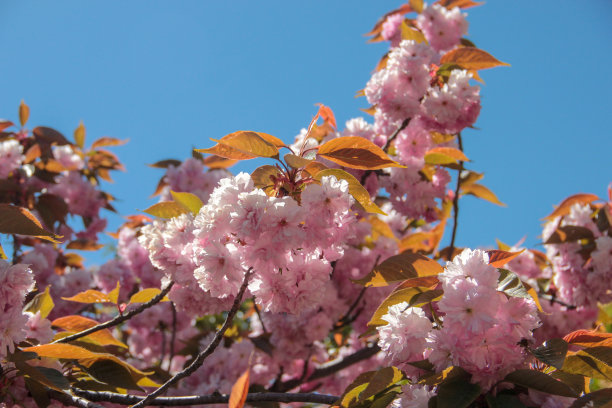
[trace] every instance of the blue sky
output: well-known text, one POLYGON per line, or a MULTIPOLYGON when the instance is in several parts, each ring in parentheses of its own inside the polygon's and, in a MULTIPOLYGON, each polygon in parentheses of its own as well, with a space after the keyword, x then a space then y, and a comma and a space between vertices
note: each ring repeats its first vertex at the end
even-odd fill
MULTIPOLYGON (((396 1, 342 2, 235 1, 227 2, 197 1, 7 1, 0 3, 0 37, 4 58, 0 71, 0 116, 16 121, 17 106, 23 98, 31 107, 30 125, 49 125, 70 136, 81 119, 85 123, 89 143, 101 135, 131 139, 128 144, 114 149, 128 170, 115 176, 115 183, 104 187, 119 200, 115 203, 121 215, 133 214, 153 203, 149 197, 163 171, 145 166, 161 159, 189 157, 191 148, 211 147, 210 137, 217 138, 236 130, 264 131, 289 141, 309 122, 319 101, 333 108, 339 124, 362 113, 358 110, 367 106, 364 98, 353 98, 356 91, 363 88, 386 45, 365 43, 364 35, 382 14, 402 4, 396 1)), ((604 197, 612 176, 612 147, 610 126, 612 85, 609 71, 612 64, 612 2, 605 0, 582 2, 492 0, 483 6, 467 10, 470 24, 468 37, 480 47, 513 66, 483 71, 482 109, 477 128, 464 133, 465 148, 473 170, 485 172, 484 184, 491 188, 508 207, 503 208, 467 196, 461 203, 458 244, 462 246, 494 246, 496 237, 511 244, 526 236, 528 245, 537 244, 541 220, 566 196, 585 191, 604 197)), ((264 162, 251 161, 233 170, 250 170, 264 162)), ((114 217, 111 225, 117 226, 121 219, 114 217)))

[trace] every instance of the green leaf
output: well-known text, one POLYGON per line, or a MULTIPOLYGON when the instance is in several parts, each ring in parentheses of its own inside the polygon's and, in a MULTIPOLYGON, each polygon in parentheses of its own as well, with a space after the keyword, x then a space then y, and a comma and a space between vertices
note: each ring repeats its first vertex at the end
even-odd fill
POLYGON ((156 217, 167 219, 173 218, 190 212, 188 208, 176 202, 172 201, 162 202, 155 204, 148 208, 142 211, 156 217))
POLYGON ((480 396, 481 392, 480 386, 472 383, 467 378, 458 378, 443 382, 438 386, 437 401, 437 408, 467 408, 480 396))
POLYGON ((358 401, 359 394, 366 389, 369 382, 373 377, 377 371, 369 371, 361 374, 347 387, 342 395, 339 399, 340 401, 340 405, 345 408, 350 406, 358 401))
POLYGON ((568 350, 568 343, 562 339, 554 338, 556 339, 547 340, 542 346, 530 351, 534 356, 541 361, 551 366, 561 370, 568 350))
POLYGON ((395 367, 386 367, 377 371, 370 380, 368 385, 364 391, 359 395, 358 400, 360 401, 364 401, 393 385, 404 378, 402 371, 395 367))
POLYGON ((349 194, 351 194, 358 203, 368 212, 377 214, 386 215, 371 199, 370 195, 368 192, 354 176, 347 172, 339 169, 326 169, 317 173, 314 178, 319 181, 326 176, 333 176, 340 180, 346 180, 348 183, 349 194))
POLYGON ((548 375, 539 371, 524 369, 520 369, 508 374, 504 379, 505 381, 549 394, 570 397, 578 397, 577 393, 569 386, 563 382, 559 381, 548 375))
POLYGON ((587 377, 600 379, 610 381, 612 381, 612 367, 600 361, 581 350, 573 354, 566 356, 563 367, 563 371, 568 373, 581 375, 587 377))
POLYGON ((43 319, 47 317, 54 307, 54 303, 49 291, 51 286, 47 286, 44 292, 38 294, 24 307, 24 312, 29 312, 33 314, 40 312, 40 315, 43 319))
POLYGON ((31 366, 23 361, 14 362, 16 367, 23 374, 28 376, 34 380, 50 388, 60 391, 70 389, 70 382, 64 377, 62 373, 55 369, 39 366, 31 366))
POLYGON ((178 192, 170 191, 173 198, 174 202, 176 202, 183 206, 190 211, 193 215, 197 215, 202 206, 204 205, 200 198, 194 194, 187 192, 178 192))
POLYGON ((387 286, 392 283, 418 277, 431 276, 437 275, 443 271, 443 267, 435 261, 421 254, 408 252, 405 252, 398 255, 393 256, 387 259, 378 265, 366 276, 353 282, 366 286, 371 286, 376 287, 387 286))
POLYGON ((527 298, 531 298, 527 290, 520 279, 515 273, 510 271, 506 269, 499 269, 500 275, 498 282, 497 290, 503 292, 507 295, 511 297, 527 298))

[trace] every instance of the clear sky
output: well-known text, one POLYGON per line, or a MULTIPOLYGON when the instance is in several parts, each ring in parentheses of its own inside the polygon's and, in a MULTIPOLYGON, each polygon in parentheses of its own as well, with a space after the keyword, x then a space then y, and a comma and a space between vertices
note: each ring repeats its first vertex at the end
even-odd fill
MULTIPOLYGON (((134 214, 154 203, 149 197, 163 171, 145 165, 166 158, 185 159, 193 147, 211 147, 210 139, 238 130, 264 131, 289 141, 310 121, 318 101, 332 107, 340 124, 362 113, 358 110, 368 106, 364 98, 354 98, 355 92, 363 88, 386 45, 365 43, 364 35, 382 14, 402 4, 398 1, 186 1, 29 1, 1 1, 0 6, 0 40, 4 57, 0 69, 0 116, 17 122, 17 106, 23 98, 31 109, 30 124, 52 126, 70 137, 81 119, 85 123, 89 144, 100 135, 131 139, 128 144, 114 149, 128 170, 115 176, 116 183, 103 187, 120 200, 115 203, 121 215, 134 214)), ((611 104, 612 86, 612 1, 491 0, 483 6, 468 10, 469 37, 476 45, 511 65, 481 72, 486 84, 481 91, 483 108, 475 129, 464 132, 465 149, 473 170, 485 172, 484 182, 509 206, 504 208, 467 196, 461 203, 458 246, 493 246, 496 238, 511 244, 527 235, 527 245, 537 244, 541 220, 566 196, 583 191, 604 197, 612 179, 611 104)), ((264 161, 251 161, 233 170, 251 170, 264 161)), ((114 217, 111 226, 117 226, 121 219, 114 217)))

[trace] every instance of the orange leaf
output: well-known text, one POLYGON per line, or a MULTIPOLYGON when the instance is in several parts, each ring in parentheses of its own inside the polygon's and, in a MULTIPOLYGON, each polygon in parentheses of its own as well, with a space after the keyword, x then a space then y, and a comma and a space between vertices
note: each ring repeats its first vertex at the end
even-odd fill
POLYGON ((409 26, 404 20, 400 26, 401 32, 401 36, 402 40, 412 40, 418 43, 423 43, 427 44, 427 40, 422 32, 409 26))
POLYGON ((277 158, 279 154, 277 144, 285 145, 280 140, 271 135, 249 131, 238 131, 225 136, 219 140, 211 139, 223 145, 228 146, 248 155, 252 155, 255 157, 262 157, 277 158))
POLYGON ((546 220, 551 220, 557 217, 564 216, 570 213, 571 207, 575 204, 582 204, 582 205, 590 203, 599 199, 599 197, 593 194, 583 193, 573 195, 567 198, 560 203, 551 214, 544 218, 546 220))
POLYGON ((24 348, 22 351, 27 352, 35 352, 39 357, 43 357, 67 359, 76 359, 95 358, 100 356, 100 354, 92 352, 84 348, 68 344, 57 343, 59 344, 48 344, 24 348))
POLYGON ((82 303, 113 303, 107 294, 105 294, 99 291, 90 289, 79 293, 74 296, 68 298, 64 297, 61 299, 82 303))
MULTIPOLYGON (((95 326, 99 323, 94 320, 81 316, 75 315, 71 315, 55 319, 51 324, 54 326, 73 333, 77 333, 95 326)), ((102 329, 85 337, 101 345, 114 345, 125 348, 128 346, 116 339, 108 329, 102 329)))
POLYGON ((20 123, 23 128, 27 122, 29 117, 30 111, 29 107, 25 103, 22 99, 20 106, 19 107, 19 115, 20 123))
POLYGON ((82 239, 78 239, 72 241, 67 244, 66 248, 71 249, 89 251, 95 251, 103 247, 105 245, 92 240, 82 239))
POLYGON ((443 267, 435 261, 423 255, 416 253, 405 252, 398 255, 392 256, 373 268, 373 270, 364 277, 353 282, 369 287, 369 286, 376 287, 387 286, 392 283, 418 277, 435 276, 444 271, 443 267))
POLYGON ((525 251, 523 250, 516 252, 509 252, 501 250, 490 250, 486 251, 489 256, 489 264, 496 268, 500 268, 525 251))
POLYGON ((455 163, 459 161, 470 161, 461 150, 455 148, 449 147, 436 147, 431 149, 425 153, 425 164, 439 165, 455 163))
POLYGON ((386 153, 379 147, 365 138, 354 136, 346 136, 332 139, 319 147, 318 151, 318 155, 336 163, 346 167, 364 170, 373 170, 391 167, 398 167, 403 168, 405 167, 390 159, 386 153))
POLYGON ((500 61, 485 51, 474 47, 460 47, 462 48, 457 48, 445 54, 441 59, 441 64, 449 63, 450 64, 456 64, 467 70, 476 70, 490 68, 502 65, 509 66, 509 64, 500 61))
POLYGON ((422 11, 424 6, 423 1, 424 0, 410 0, 409 3, 412 9, 416 12, 420 14, 422 11))
POLYGON ((454 8, 454 7, 458 7, 462 9, 464 9, 484 4, 484 2, 476 2, 472 0, 439 0, 434 4, 439 4, 450 10, 454 8))
POLYGON ((203 160, 203 164, 208 167, 212 169, 218 169, 227 168, 237 163, 237 160, 230 159, 214 155, 212 155, 207 157, 203 160))
POLYGON ((4 119, 0 119, 0 131, 2 131, 7 128, 13 126, 15 125, 10 121, 4 119))
POLYGON ((243 408, 248 393, 249 383, 249 369, 247 369, 238 379, 234 384, 231 391, 228 407, 231 408, 243 408))
POLYGON ((320 107, 319 108, 318 114, 324 121, 329 123, 333 128, 336 128, 336 121, 333 112, 329 107, 324 105, 320 103, 317 103, 319 104, 315 104, 320 107))
POLYGON ((349 192, 353 197, 367 212, 386 215, 372 200, 369 193, 354 176, 347 172, 339 169, 325 169, 315 175, 314 179, 321 181, 322 177, 329 176, 333 176, 338 180, 347 180, 349 192))
POLYGON ((470 194, 485 200, 501 206, 507 206, 501 202, 493 192, 486 187, 480 184, 474 183, 465 186, 461 185, 461 190, 463 194, 470 194))
POLYGON ((32 236, 54 242, 60 242, 55 239, 56 236, 51 232, 44 229, 41 224, 31 212, 24 208, 2 203, 0 206, 0 233, 9 234, 15 234, 32 236))
POLYGON ((84 147, 86 132, 86 130, 84 126, 82 120, 79 124, 79 125, 75 131, 74 132, 74 139, 76 143, 80 148, 84 147))
POLYGON ((313 177, 321 171, 326 169, 329 168, 322 163, 315 161, 313 161, 306 166, 305 166, 304 170, 313 177))
POLYGON ((565 336, 565 337, 562 339, 571 344, 587 347, 597 347, 601 346, 612 347, 612 333, 605 333, 593 331, 585 330, 577 330, 565 336))
POLYGON ((91 148, 94 149, 98 147, 109 146, 122 145, 128 142, 129 140, 130 139, 121 140, 117 138, 109 137, 103 137, 98 139, 92 144, 91 148))

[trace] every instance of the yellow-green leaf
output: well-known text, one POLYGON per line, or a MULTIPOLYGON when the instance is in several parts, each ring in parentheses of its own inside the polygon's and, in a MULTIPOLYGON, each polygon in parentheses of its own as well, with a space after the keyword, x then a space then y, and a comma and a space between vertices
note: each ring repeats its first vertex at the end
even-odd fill
POLYGON ((25 306, 24 311, 29 312, 35 314, 39 312, 42 319, 46 318, 54 307, 54 303, 50 294, 50 286, 47 286, 44 292, 38 294, 25 306))
POLYGON ((509 64, 500 61, 485 51, 474 47, 460 47, 446 53, 441 59, 441 64, 450 63, 456 64, 467 70, 477 70, 495 67, 498 66, 509 66, 509 64))
POLYGON ((204 205, 200 198, 194 194, 187 192, 177 192, 171 191, 171 194, 175 202, 179 203, 189 210, 192 214, 197 215, 202 206, 204 205))
POLYGON ((156 217, 167 219, 173 218, 183 214, 189 213, 190 211, 188 208, 176 202, 172 201, 163 202, 157 203, 146 209, 142 211, 156 217))
POLYGON ((436 147, 431 149, 425 153, 425 164, 439 165, 450 164, 456 163, 460 161, 470 161, 461 150, 455 148, 449 147, 436 147))
POLYGON ((372 271, 362 278, 353 282, 366 286, 371 286, 376 287, 387 286, 392 283, 418 277, 433 276, 437 275, 443 271, 443 267, 437 262, 419 253, 406 252, 391 257, 374 267, 372 271))
POLYGON ((461 190, 463 195, 468 194, 473 195, 477 197, 485 200, 500 206, 507 206, 502 202, 501 202, 493 192, 483 185, 475 183, 464 186, 461 186, 461 190))
POLYGON ((0 246, 0 259, 6 260, 7 259, 8 259, 1 245, 0 246))
POLYGON ((442 290, 431 290, 425 287, 409 287, 396 290, 389 295, 380 305, 377 309, 368 323, 368 326, 377 326, 389 324, 388 322, 381 318, 388 313, 388 307, 407 301, 408 307, 415 306, 419 306, 439 299, 442 295, 442 290))
POLYGON ((77 145, 82 149, 84 146, 86 134, 86 130, 82 121, 78 124, 80 125, 75 129, 74 134, 74 139, 77 145))
POLYGON ((27 104, 22 100, 19 107, 19 115, 20 123, 23 128, 27 122, 29 117, 30 111, 30 110, 27 104))
POLYGON ((422 32, 411 27, 405 22, 407 21, 402 21, 401 26, 400 24, 401 36, 402 40, 412 40, 418 43, 423 43, 427 44, 427 41, 425 37, 422 32))
POLYGON ((108 297, 111 302, 115 304, 118 304, 118 300, 120 288, 120 283, 118 280, 116 286, 110 293, 109 291, 108 297))
POLYGON ((370 141, 364 138, 356 136, 345 136, 332 139, 320 146, 318 150, 318 155, 336 163, 346 167, 364 170, 375 170, 390 167, 398 167, 403 168, 405 167, 390 159, 388 155, 379 147, 370 141))
POLYGON ((340 180, 346 180, 348 183, 349 192, 355 199, 367 212, 386 215, 371 199, 370 195, 367 191, 354 176, 347 172, 339 169, 326 169, 317 173, 314 178, 319 181, 324 177, 329 176, 333 176, 340 180))
MULTIPOLYGON (((145 288, 131 296, 129 303, 146 303, 151 300, 161 292, 161 290, 157 288, 145 288)), ((166 295, 161 301, 162 302, 169 301, 169 299, 166 295)))

